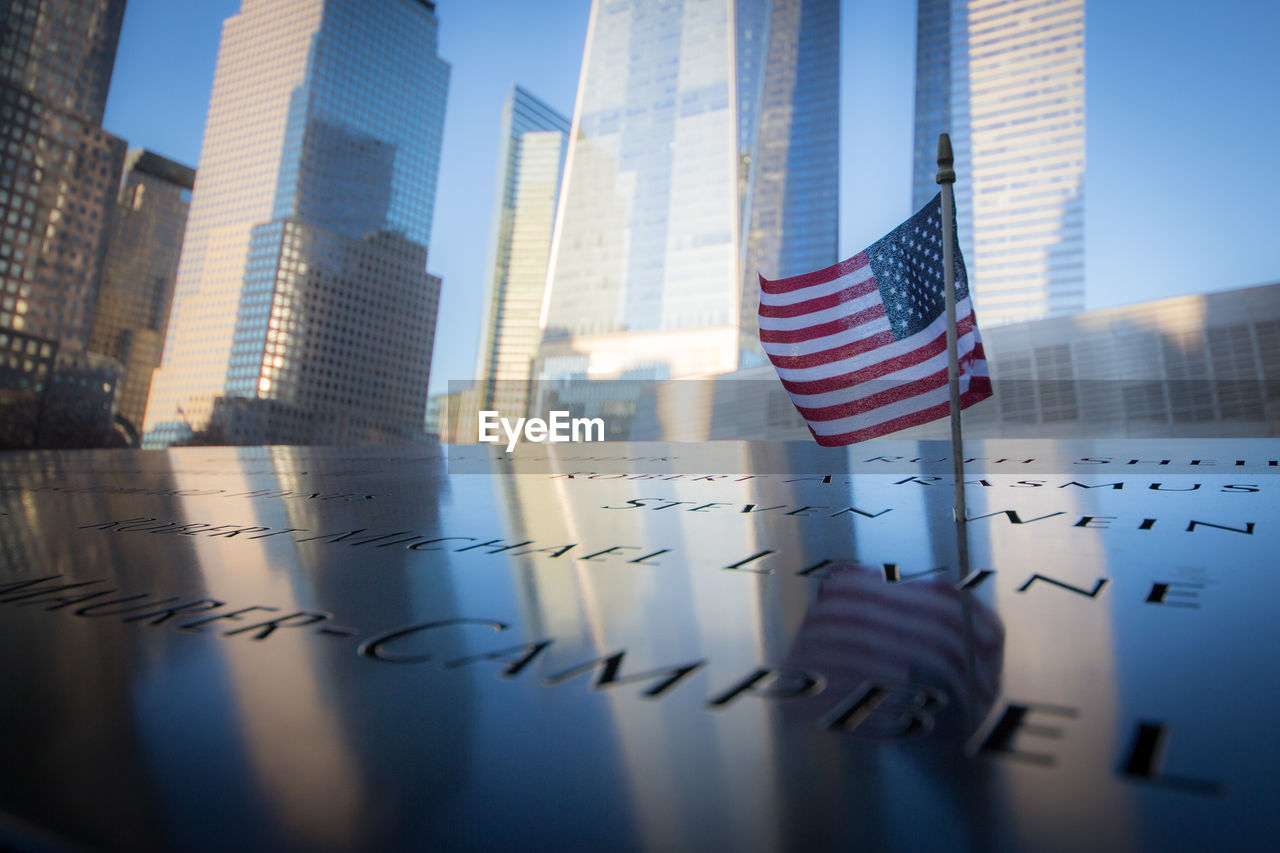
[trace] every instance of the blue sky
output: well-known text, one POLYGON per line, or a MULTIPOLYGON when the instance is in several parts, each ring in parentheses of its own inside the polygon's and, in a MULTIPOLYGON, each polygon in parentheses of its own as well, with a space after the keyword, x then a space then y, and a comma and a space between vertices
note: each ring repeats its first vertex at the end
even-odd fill
MULTIPOLYGON (((1085 194, 1087 308, 1103 307, 1280 280, 1280 66, 1273 41, 1280 30, 1280 2, 1268 0, 1094 0, 1086 11, 1087 163, 1085 194)), ((453 66, 429 268, 445 280, 431 381, 432 392, 445 390, 448 380, 472 379, 484 294, 503 100, 516 82, 571 115, 590 0, 439 0, 440 55, 453 66)), ((909 215, 916 0, 842 0, 841 253, 854 254, 909 215)), ((129 0, 104 126, 130 143, 196 166, 223 19, 239 10, 239 0, 129 0)))

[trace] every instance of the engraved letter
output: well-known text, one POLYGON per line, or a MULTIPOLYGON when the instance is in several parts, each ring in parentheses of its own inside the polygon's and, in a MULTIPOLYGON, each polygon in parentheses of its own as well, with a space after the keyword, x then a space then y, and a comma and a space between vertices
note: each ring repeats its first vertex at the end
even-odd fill
POLYGON ((1057 740, 1062 738, 1062 728, 1025 723, 1029 713, 1052 714, 1060 717, 1072 719, 1078 716, 1076 709, 1042 704, 1009 704, 995 725, 980 746, 979 751, 999 754, 1041 766, 1052 766, 1055 762, 1054 756, 1047 753, 1028 752, 1016 749, 1013 742, 1019 730, 1023 729, 1027 734, 1057 740))
POLYGON ((839 705, 824 721, 825 728, 851 733, 858 731, 874 738, 888 738, 926 734, 933 729, 935 713, 947 705, 947 697, 935 688, 917 685, 881 685, 869 681, 863 683, 849 699, 839 705))
POLYGON ((357 651, 362 656, 386 662, 399 663, 416 663, 428 661, 432 659, 430 654, 396 654, 383 649, 390 642, 425 631, 461 625, 478 625, 491 627, 496 631, 508 630, 509 625, 492 620, 461 618, 456 618, 419 624, 393 630, 373 637, 361 644, 357 651))
POLYGON ((774 699, 794 698, 818 694, 825 685, 824 679, 819 674, 796 670, 759 668, 724 692, 708 700, 708 707, 713 710, 724 708, 739 697, 749 693, 758 697, 774 699), (761 687, 757 685, 769 678, 769 685, 761 687))
POLYGON ((547 686, 554 686, 594 669, 597 665, 604 664, 593 686, 596 690, 614 685, 625 684, 657 678, 663 678, 641 694, 647 698, 656 698, 705 665, 705 660, 663 669, 657 669, 622 677, 617 676, 625 654, 625 649, 609 656, 592 660, 546 678, 543 683, 547 686))

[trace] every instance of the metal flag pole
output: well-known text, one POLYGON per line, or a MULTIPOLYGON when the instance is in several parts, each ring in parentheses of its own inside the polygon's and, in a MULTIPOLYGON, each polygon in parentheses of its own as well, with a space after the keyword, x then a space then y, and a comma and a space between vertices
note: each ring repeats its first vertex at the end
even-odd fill
POLYGON ((954 274, 953 187, 956 178, 952 146, 948 133, 942 133, 938 137, 936 182, 941 186, 941 202, 947 348, 950 401, 951 449, 955 487, 955 505, 953 510, 958 539, 960 580, 968 576, 967 513, 964 494, 957 322, 954 274))
MULTIPOLYGON (((958 581, 963 582, 970 574, 967 534, 967 511, 964 492, 958 347, 954 270, 953 185, 956 178, 952 145, 948 134, 941 133, 938 140, 936 181, 941 187, 941 203, 947 348, 950 401, 951 450, 953 466, 955 504, 953 510, 957 536, 958 564, 958 581)), ((960 603, 964 640, 966 682, 970 700, 964 703, 966 732, 975 732, 979 721, 976 713, 978 690, 976 671, 976 655, 973 639, 973 615, 968 589, 961 591, 960 603)))

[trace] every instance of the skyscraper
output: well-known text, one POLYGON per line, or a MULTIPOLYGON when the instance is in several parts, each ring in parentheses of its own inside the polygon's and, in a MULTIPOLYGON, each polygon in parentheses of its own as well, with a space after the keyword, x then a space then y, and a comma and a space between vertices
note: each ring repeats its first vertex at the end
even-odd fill
POLYGON ((828 265, 837 259, 839 87, 839 3, 835 0, 597 0, 592 7, 542 319, 544 333, 537 374, 546 378, 578 376, 664 378, 724 372, 762 361, 755 333, 757 275, 782 276, 828 265))
POLYGON ((162 365, 155 377, 146 419, 147 446, 162 446, 202 432, 206 441, 309 443, 395 440, 421 432, 440 281, 425 272, 450 67, 437 56, 436 5, 428 0, 243 0, 240 12, 225 21, 201 156, 162 365))
POLYGON ((160 361, 195 172, 190 168, 143 149, 129 151, 108 240, 101 286, 91 329, 90 350, 117 358, 125 369, 117 397, 117 412, 136 428, 141 428, 153 371, 160 361))
POLYGON ((555 210, 571 121, 517 85, 504 106, 502 146, 488 281, 490 286, 477 373, 481 386, 481 408, 524 414, 528 384, 539 341, 539 317, 544 294, 555 210))
POLYGON ((85 352, 99 284, 109 210, 116 193, 126 143, 100 129, 126 0, 0 0, 0 267, 0 332, 12 332, 70 354, 85 352))
POLYGON ((937 134, 949 131, 955 147, 957 168, 956 201, 959 235, 979 316, 986 326, 1072 313, 1084 309, 1083 193, 1085 157, 1084 0, 918 0, 913 204, 919 208, 938 191, 935 183, 937 134))

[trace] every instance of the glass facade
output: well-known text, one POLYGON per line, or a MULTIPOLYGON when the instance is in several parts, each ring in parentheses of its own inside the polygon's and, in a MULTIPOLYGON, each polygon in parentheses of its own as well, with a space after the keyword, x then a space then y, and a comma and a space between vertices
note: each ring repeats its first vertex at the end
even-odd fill
POLYGON ((965 420, 965 429, 979 436, 1074 436, 1187 437, 1280 435, 1280 283, 1166 299, 1001 327, 986 337, 996 389, 995 404, 965 420))
POLYGON ((109 210, 116 196, 125 143, 100 129, 125 5, 124 0, 0 0, 0 330, 47 340, 68 354, 85 352, 100 281, 109 210))
POLYGON ((756 277, 795 273, 835 262, 837 251, 839 4, 833 0, 697 0, 599 0, 593 5, 542 318, 543 340, 537 373, 546 378, 571 376, 665 378, 736 370, 753 345, 756 277))
POLYGON ((148 151, 139 148, 129 152, 111 227, 101 286, 90 334, 90 350, 116 358, 124 368, 117 400, 117 411, 136 429, 141 426, 153 372, 160 362, 195 171, 148 151))
MULTIPOLYGON (((983 332, 983 343, 995 389, 992 400, 964 411, 964 434, 969 439, 1247 438, 1280 436, 1280 282, 1266 285, 1162 299, 1113 308, 1000 326, 983 332)), ((659 384, 640 404, 629 431, 629 439, 695 442, 719 439, 809 442, 812 434, 777 380, 771 365, 706 380, 659 384)), ((895 433, 896 440, 948 440, 950 421, 942 419, 895 433)), ((1232 466, 1232 461, 1205 461, 1205 465, 1232 466)))
POLYGON ((181 440, 292 443, 393 440, 418 434, 422 427, 440 281, 425 272, 450 67, 436 55, 437 25, 433 4, 422 0, 244 0, 239 13, 225 21, 200 163, 162 366, 157 372, 146 419, 146 446, 162 446, 181 440))
MULTIPOLYGON (((743 367, 765 362, 757 331, 758 277, 773 278, 801 274, 828 266, 838 260, 839 118, 839 5, 835 3, 775 0, 766 36, 765 65, 759 79, 758 109, 750 119, 755 129, 753 146, 744 149, 740 159, 748 165, 749 180, 745 189, 741 308, 739 320, 743 367)), ((740 97, 740 125, 749 112, 750 99, 740 97)), ((755 36, 753 31, 740 32, 739 45, 755 36)))
POLYGON ((518 414, 525 412, 532 362, 536 354, 540 334, 539 325, 556 205, 571 121, 517 85, 504 106, 503 133, 489 275, 490 287, 477 369, 483 387, 480 408, 518 414))
POLYGON ((919 207, 936 193, 936 135, 949 131, 955 147, 958 179, 955 189, 960 240, 982 323, 988 326, 1073 313, 1084 309, 1083 197, 1085 158, 1084 0, 919 0, 913 203, 919 207))

